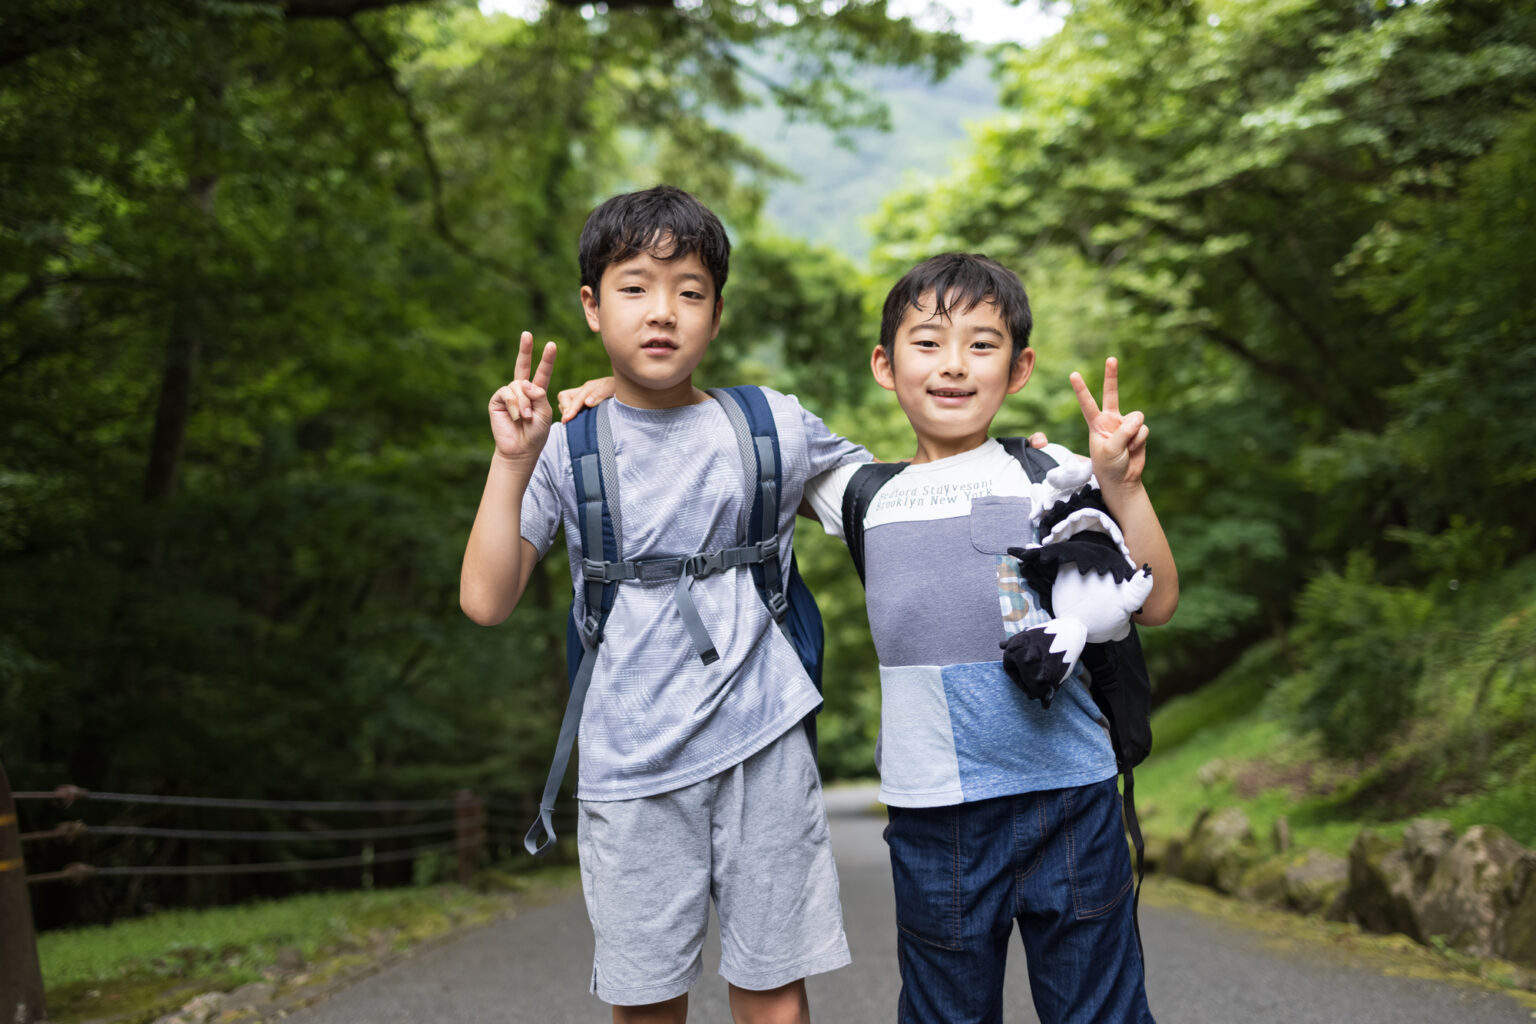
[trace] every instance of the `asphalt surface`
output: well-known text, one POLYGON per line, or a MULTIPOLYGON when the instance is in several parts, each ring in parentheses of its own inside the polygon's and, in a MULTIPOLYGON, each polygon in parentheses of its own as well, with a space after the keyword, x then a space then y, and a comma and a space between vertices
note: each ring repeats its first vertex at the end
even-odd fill
MULTIPOLYGON (((1161 1024, 1528 1024, 1536 1015, 1508 996, 1471 986, 1386 974, 1345 950, 1285 943, 1249 924, 1143 903, 1141 920, 1148 964, 1148 994, 1152 1010, 1161 1024)), ((592 939, 581 895, 575 891, 567 898, 470 933, 367 979, 320 1004, 288 1017, 295 1024, 595 1024, 611 1020, 609 1009, 586 991, 591 968, 592 939)), ((813 1019, 838 1024, 893 1021, 899 987, 889 866, 881 835, 884 819, 871 814, 872 790, 832 790, 828 802, 853 966, 807 980, 813 1019)), ((703 976, 690 995, 690 1021, 730 1022, 725 984, 717 973, 718 945, 713 924, 703 976)), ((1007 1021, 1039 1024, 1030 1002, 1022 945, 1013 946, 1006 983, 1007 1021)))

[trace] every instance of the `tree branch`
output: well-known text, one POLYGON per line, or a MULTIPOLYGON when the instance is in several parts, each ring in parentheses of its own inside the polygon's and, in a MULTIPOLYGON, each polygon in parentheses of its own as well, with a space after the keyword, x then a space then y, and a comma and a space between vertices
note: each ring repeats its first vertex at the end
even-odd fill
MULTIPOLYGON (((1311 404, 1327 413, 1342 425, 1357 427, 1361 425, 1354 410, 1347 405, 1340 405, 1310 376, 1285 363, 1273 361, 1256 352, 1235 335, 1213 324, 1199 324, 1198 328, 1207 338, 1255 369, 1286 384, 1310 400, 1311 404)), ((1175 307, 1166 300, 1137 290, 1124 284, 1112 283, 1111 287, 1135 301, 1145 304, 1163 313, 1176 312, 1175 307)))
POLYGON ((416 109, 413 99, 401 84, 397 73, 384 53, 380 51, 352 19, 346 18, 345 26, 380 69, 386 83, 399 100, 404 114, 419 147, 430 183, 434 230, 452 250, 471 262, 493 272, 516 285, 516 279, 510 268, 500 262, 477 251, 455 235, 448 221, 445 205, 442 174, 424 122, 416 109))

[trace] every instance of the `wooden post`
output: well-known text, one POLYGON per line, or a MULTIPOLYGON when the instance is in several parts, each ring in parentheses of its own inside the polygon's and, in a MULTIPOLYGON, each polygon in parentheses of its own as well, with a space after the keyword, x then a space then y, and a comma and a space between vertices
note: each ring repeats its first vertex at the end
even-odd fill
POLYGON ((4 768, 0 763, 0 1020, 8 1024, 30 1024, 46 1019, 44 993, 14 802, 4 768))
POLYGON ((456 793, 455 817, 456 827, 458 874, 458 883, 467 887, 472 882, 474 865, 478 859, 484 843, 483 820, 484 816, 482 803, 479 797, 469 790, 461 790, 456 793))

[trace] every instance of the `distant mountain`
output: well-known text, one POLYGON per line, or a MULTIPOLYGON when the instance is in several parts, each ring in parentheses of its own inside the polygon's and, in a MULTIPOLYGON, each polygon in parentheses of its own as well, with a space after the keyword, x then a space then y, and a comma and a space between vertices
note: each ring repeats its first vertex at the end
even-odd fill
POLYGON ((778 109, 769 105, 720 118, 722 124, 745 137, 775 161, 791 170, 799 179, 778 182, 772 187, 765 211, 768 224, 778 232, 831 246, 860 261, 871 246, 866 224, 888 194, 915 176, 918 180, 942 178, 969 148, 967 125, 986 120, 1001 111, 986 57, 977 55, 937 85, 916 72, 873 68, 860 77, 860 84, 888 104, 892 130, 851 132, 852 150, 840 146, 832 132, 817 125, 787 124, 778 109))

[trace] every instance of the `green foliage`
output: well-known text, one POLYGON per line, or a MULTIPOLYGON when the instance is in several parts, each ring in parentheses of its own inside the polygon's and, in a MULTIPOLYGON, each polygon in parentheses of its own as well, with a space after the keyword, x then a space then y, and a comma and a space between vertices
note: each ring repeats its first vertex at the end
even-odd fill
MULTIPOLYGON (((1258 646, 1205 688, 1163 704, 1153 716, 1154 750, 1136 776, 1148 831, 1168 838, 1184 833, 1203 807, 1242 806, 1260 837, 1283 814, 1299 847, 1313 846, 1343 855, 1363 822, 1390 835, 1416 816, 1444 817, 1460 830, 1475 824, 1494 824, 1525 845, 1536 845, 1536 600, 1536 560, 1527 559, 1451 589, 1438 582, 1412 590, 1382 586, 1364 556, 1307 592, 1309 601, 1352 600, 1371 610, 1368 615, 1312 609, 1326 619, 1354 616, 1359 632, 1383 634, 1394 617, 1420 620, 1407 641, 1421 660, 1421 683, 1396 682, 1412 701, 1396 728, 1362 753, 1330 753, 1324 737, 1332 721, 1312 729, 1316 716, 1343 713, 1326 702, 1350 697, 1317 693, 1320 679, 1331 679, 1341 691, 1353 685, 1305 660, 1322 639, 1302 637, 1304 625, 1285 638, 1258 646)), ((1339 723, 1344 729, 1375 729, 1373 707, 1355 708, 1355 719, 1339 723)), ((1364 653, 1346 640, 1343 655, 1333 652, 1337 639, 1321 655, 1338 659, 1364 653)), ((1388 650, 1376 652, 1388 660, 1399 656, 1388 650)))
POLYGON ((1325 751, 1334 756, 1350 756, 1380 749, 1412 712, 1424 662, 1425 627, 1435 610, 1435 601, 1419 589, 1385 586, 1377 578, 1375 563, 1366 553, 1352 554, 1343 573, 1327 571, 1315 578, 1298 598, 1298 623, 1292 635, 1298 658, 1305 667, 1305 682, 1292 697, 1301 726, 1319 731, 1325 751))

